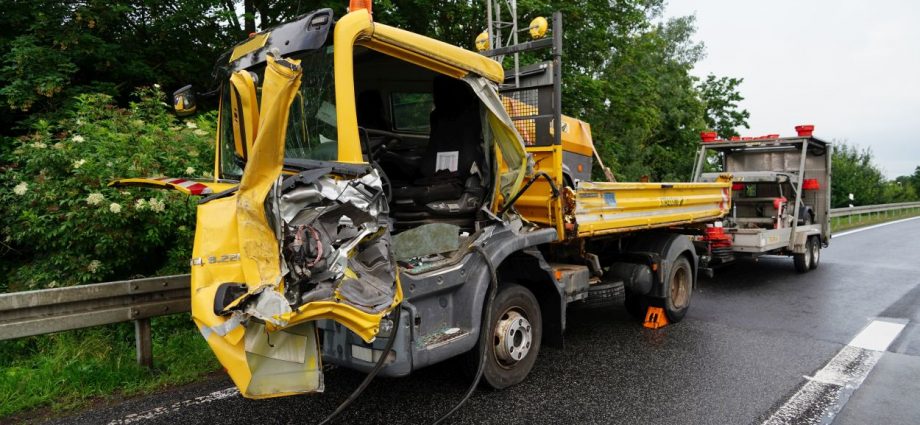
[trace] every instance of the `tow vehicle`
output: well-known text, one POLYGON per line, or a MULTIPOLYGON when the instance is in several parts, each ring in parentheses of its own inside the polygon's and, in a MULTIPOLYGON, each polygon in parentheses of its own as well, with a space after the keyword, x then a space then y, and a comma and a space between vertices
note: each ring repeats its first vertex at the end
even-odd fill
POLYGON ((795 269, 802 274, 819 266, 821 249, 830 243, 830 209, 832 144, 813 136, 814 125, 796 126, 797 137, 781 137, 777 134, 753 138, 736 137, 731 140, 715 140, 715 133, 703 133, 694 173, 693 180, 699 182, 713 181, 727 171, 733 176, 731 213, 723 221, 710 225, 700 243, 704 268, 729 264, 739 259, 755 259, 762 255, 784 255, 793 257, 795 269), (717 172, 704 172, 709 161, 713 161, 717 172))
MULTIPOLYGON (((323 391, 322 362, 387 376, 402 376, 438 362, 466 354, 486 384, 501 389, 523 381, 533 366, 543 342, 561 342, 569 304, 624 302, 639 318, 653 305, 672 322, 680 321, 689 307, 699 261, 690 235, 729 212, 730 176, 707 183, 622 183, 589 181, 593 147, 588 124, 561 115, 561 15, 553 16, 552 39, 541 38, 550 25, 537 25, 538 40, 484 51, 485 55, 511 54, 514 49, 552 48, 553 59, 532 68, 516 68, 508 79, 500 63, 484 55, 374 21, 370 2, 353 1, 349 13, 336 20, 329 9, 313 11, 291 22, 252 35, 219 59, 220 108, 213 181, 188 182, 165 179, 127 179, 112 184, 166 186, 200 196, 191 274, 193 320, 244 396, 258 398, 323 391)), ((185 87, 174 95, 177 112, 194 110, 194 90, 185 87)))

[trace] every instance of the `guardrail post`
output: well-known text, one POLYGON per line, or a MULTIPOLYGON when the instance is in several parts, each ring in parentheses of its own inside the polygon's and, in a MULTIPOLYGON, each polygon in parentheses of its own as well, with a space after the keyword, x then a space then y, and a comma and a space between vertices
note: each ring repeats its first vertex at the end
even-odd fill
POLYGON ((144 366, 151 369, 153 365, 152 350, 151 323, 149 318, 134 320, 135 328, 136 347, 137 355, 137 361, 139 365, 144 366))

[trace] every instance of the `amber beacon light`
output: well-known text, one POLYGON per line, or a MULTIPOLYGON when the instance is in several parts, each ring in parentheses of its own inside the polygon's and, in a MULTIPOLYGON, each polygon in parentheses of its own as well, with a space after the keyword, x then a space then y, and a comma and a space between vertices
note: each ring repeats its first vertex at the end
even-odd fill
POLYGON ((350 0, 349 7, 349 12, 353 12, 358 10, 367 9, 368 13, 372 13, 372 0, 350 0))

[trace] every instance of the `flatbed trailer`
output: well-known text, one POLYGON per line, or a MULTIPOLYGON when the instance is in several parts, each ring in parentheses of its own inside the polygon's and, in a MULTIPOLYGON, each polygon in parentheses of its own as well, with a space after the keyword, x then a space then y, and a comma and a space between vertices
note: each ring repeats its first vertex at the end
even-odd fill
POLYGON ((762 255, 777 255, 792 256, 796 270, 803 273, 819 267, 821 247, 828 247, 830 240, 830 203, 832 144, 812 136, 813 126, 798 126, 796 137, 781 137, 773 135, 748 140, 702 141, 694 174, 694 181, 701 182, 713 181, 725 172, 733 175, 732 206, 730 214, 722 221, 710 227, 707 235, 697 242, 703 252, 703 267, 716 267, 732 263, 739 259, 755 259, 762 255), (716 153, 716 172, 704 172, 708 161, 714 158, 709 153, 716 153))
MULTIPOLYGON (((359 3, 336 21, 328 9, 311 12, 291 22, 258 33, 229 51, 218 65, 221 99, 213 181, 203 181, 192 263, 192 318, 244 397, 259 398, 323 391, 323 362, 386 376, 400 376, 453 357, 468 355, 486 384, 501 389, 522 382, 532 368, 543 342, 560 343, 566 327, 566 311, 571 304, 598 306, 622 303, 639 319, 652 307, 673 323, 684 318, 700 266, 691 234, 702 235, 706 225, 729 213, 730 176, 708 183, 622 183, 589 181, 592 146, 588 124, 560 115, 561 14, 553 18, 553 46, 551 100, 532 103, 533 115, 516 115, 504 99, 523 87, 507 87, 502 64, 474 52, 375 22, 367 7, 359 3)), ((191 87, 174 94, 176 110, 189 110, 195 104, 191 87)), ((127 179, 112 184, 165 186, 162 179, 127 179)), ((165 184, 179 191, 187 186, 165 184)))

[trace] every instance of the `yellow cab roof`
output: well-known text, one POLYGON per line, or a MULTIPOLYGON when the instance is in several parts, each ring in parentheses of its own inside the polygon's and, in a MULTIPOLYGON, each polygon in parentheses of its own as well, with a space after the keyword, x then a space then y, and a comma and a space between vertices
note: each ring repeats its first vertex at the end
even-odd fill
POLYGON ((381 42, 395 46, 426 57, 478 75, 500 84, 504 81, 504 71, 500 63, 482 55, 438 40, 393 27, 375 22, 371 38, 381 42))

